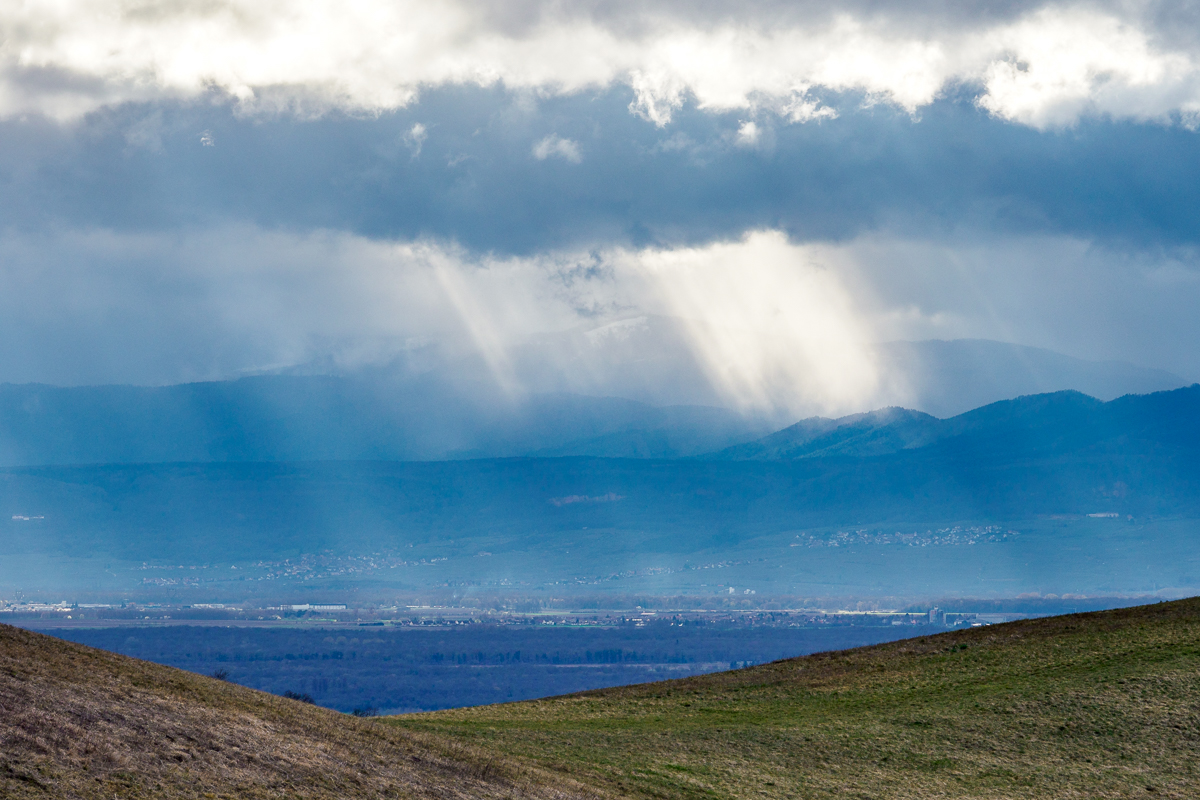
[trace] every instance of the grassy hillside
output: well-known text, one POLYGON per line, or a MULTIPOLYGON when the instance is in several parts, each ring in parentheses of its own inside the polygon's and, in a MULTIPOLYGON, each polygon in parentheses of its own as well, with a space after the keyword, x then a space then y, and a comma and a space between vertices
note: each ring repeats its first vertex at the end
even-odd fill
POLYGON ((740 798, 757 797, 956 798, 1197 797, 1200 786, 1200 599, 1130 609, 1027 621, 785 661, 740 671, 521 703, 375 720, 357 719, 179 671, 0 626, 0 797, 217 798, 529 797, 740 798))
POLYGON ((0 798, 290 798, 580 798, 598 795, 571 782, 496 756, 425 734, 409 732, 169 668, 143 662, 0 625, 0 798))
POLYGON ((858 798, 980 797, 999 798, 1198 797, 1200 787, 1200 599, 1055 618, 974 629, 850 651, 814 655, 733 672, 523 703, 391 718, 398 730, 444 734, 468 745, 493 747, 596 787, 639 798, 851 797, 858 798))

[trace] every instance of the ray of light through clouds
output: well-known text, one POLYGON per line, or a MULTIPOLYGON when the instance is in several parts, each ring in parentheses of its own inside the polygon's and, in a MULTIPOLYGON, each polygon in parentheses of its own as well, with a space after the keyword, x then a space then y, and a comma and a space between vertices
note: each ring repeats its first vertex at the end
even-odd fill
POLYGON ((634 254, 635 270, 649 272, 665 310, 684 320, 694 339, 705 370, 730 406, 799 412, 815 406, 825 412, 846 411, 875 396, 879 381, 868 348, 872 336, 852 298, 836 275, 814 263, 805 251, 791 244, 778 232, 753 232, 740 242, 634 254))
POLYGON ((881 339, 978 336, 1051 347, 1089 358, 1120 358, 1200 377, 1197 337, 1196 125, 1200 123, 1200 28, 1190 8, 1171 3, 828 3, 276 2, 60 2, 0 5, 0 199, 8 220, 0 238, 1 380, 170 382, 322 361, 348 366, 380 362, 430 339, 466 343, 505 392, 526 390, 512 350, 538 334, 659 315, 677 318, 719 401, 742 410, 790 413, 851 411, 905 399, 904 377, 880 373, 869 345, 881 339))

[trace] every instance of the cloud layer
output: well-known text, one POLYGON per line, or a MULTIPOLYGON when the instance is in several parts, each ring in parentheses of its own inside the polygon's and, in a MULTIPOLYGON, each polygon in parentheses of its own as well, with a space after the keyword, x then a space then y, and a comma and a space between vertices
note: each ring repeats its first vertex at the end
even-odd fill
POLYGON ((841 244, 798 244, 770 229, 702 246, 560 250, 522 257, 481 256, 444 241, 378 241, 340 232, 289 233, 237 226, 169 234, 72 233, 24 234, 8 231, 0 240, 0 374, 9 381, 170 383, 302 366, 349 370, 401 360, 418 369, 447 369, 515 394, 540 389, 622 394, 597 368, 595 347, 612 348, 660 314, 680 320, 671 352, 624 354, 633 360, 660 357, 694 363, 708 384, 679 393, 650 388, 635 398, 663 402, 716 402, 758 414, 848 413, 906 399, 904 376, 882 374, 872 355, 872 342, 889 339, 984 337, 1047 345, 1090 358, 1156 356, 1153 365, 1200 376, 1200 360, 1191 345, 1200 335, 1193 310, 1200 301, 1200 263, 1152 260, 1107 252, 1070 238, 908 240, 869 235, 841 244), (539 342, 534 366, 521 359, 531 342, 539 342))
POLYGON ((667 129, 655 128, 626 113, 627 92, 535 100, 501 90, 431 89, 413 108, 375 118, 245 118, 225 106, 138 105, 98 114, 68 128, 40 119, 0 121, 0 207, 6 224, 146 232, 233 222, 290 229, 337 229, 385 239, 433 238, 458 242, 476 252, 527 253, 597 245, 672 246, 739 237, 746 229, 779 228, 796 241, 843 240, 882 229, 920 238, 963 227, 1000 233, 1063 235, 1156 248, 1200 244, 1200 136, 1181 127, 1089 121, 1067 132, 1043 132, 999 121, 964 102, 940 101, 924 110, 920 122, 888 109, 858 110, 815 125, 793 125, 685 109, 667 129))
POLYGON ((1094 115, 1195 124, 1200 109, 1200 59, 1196 58, 1195 21, 1171 3, 932 3, 650 3, 466 2, 195 0, 153 5, 136 0, 64 0, 54 3, 7 4, 0 13, 0 115, 36 113, 67 120, 112 104, 210 96, 234 97, 247 110, 314 114, 334 109, 373 113, 410 105, 426 88, 450 85, 496 85, 550 95, 602 90, 619 83, 632 89, 631 111, 664 126, 687 100, 713 111, 766 111, 798 123, 837 114, 835 94, 846 93, 915 113, 946 93, 966 87, 981 107, 1003 119, 1044 129, 1094 115))
POLYGON ((1087 358, 1120 358, 1200 377, 1200 333, 1191 317, 1200 297, 1200 18, 1186 4, 1146 2, 743 2, 382 2, 61 0, 0 6, 0 329, 0 381, 161 383, 317 363, 342 370, 395 359, 467 364, 502 390, 561 389, 604 394, 620 376, 579 356, 595 343, 624 341, 629 360, 659 316, 680 320, 670 353, 707 382, 672 394, 765 413, 839 412, 904 400, 903 379, 879 373, 868 344, 883 339, 980 336, 1049 347, 1087 358))
MULTIPOLYGON (((513 350, 538 333, 602 325, 648 313, 682 318, 688 348, 722 402, 744 410, 845 409, 876 390, 876 378, 866 348, 871 338, 841 281, 776 232, 752 233, 740 241, 697 248, 555 252, 528 258, 477 257, 451 245, 428 242, 381 242, 330 232, 294 235, 237 227, 182 236, 91 234, 29 237, 11 234, 2 239, 1 331, 7 343, 0 371, 14 380, 60 383, 123 381, 155 383, 221 377, 317 362, 348 369, 384 363, 415 349, 435 344, 441 367, 454 368, 454 360, 481 356, 495 385, 516 394, 531 389, 513 363, 513 350)), ((571 363, 556 365, 569 374, 571 363)))

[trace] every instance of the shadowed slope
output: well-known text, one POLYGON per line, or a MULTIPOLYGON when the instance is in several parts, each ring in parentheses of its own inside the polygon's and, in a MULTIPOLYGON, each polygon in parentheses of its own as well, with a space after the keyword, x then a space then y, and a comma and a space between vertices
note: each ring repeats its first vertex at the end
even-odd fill
POLYGON ((571 783, 490 755, 444 741, 187 673, 0 625, 0 796, 7 798, 394 798, 577 798, 598 796, 571 783))
POLYGON ((991 460, 1039 457, 1108 449, 1119 456, 1172 451, 1190 454, 1200 451, 1200 385, 1147 395, 1129 395, 1107 402, 1073 391, 1024 396, 987 405, 942 421, 914 410, 890 408, 834 419, 813 417, 757 440, 731 447, 710 456, 717 459, 748 460, 791 460, 829 457, 869 458, 918 451, 942 458, 960 452, 991 460))
POLYGON ((887 408, 835 419, 817 417, 807 419, 755 441, 728 448, 715 455, 720 458, 739 459, 790 459, 832 456, 866 457, 895 453, 905 449, 919 448, 935 442, 941 434, 942 421, 921 412, 900 408, 887 408))
POLYGON ((1200 797, 1200 599, 1137 608, 1010 623, 836 653, 826 653, 697 678, 591 692, 538 701, 392 718, 397 727, 452 735, 466 743, 486 743, 589 783, 645 798, 845 797, 878 798, 1099 798, 1200 797))

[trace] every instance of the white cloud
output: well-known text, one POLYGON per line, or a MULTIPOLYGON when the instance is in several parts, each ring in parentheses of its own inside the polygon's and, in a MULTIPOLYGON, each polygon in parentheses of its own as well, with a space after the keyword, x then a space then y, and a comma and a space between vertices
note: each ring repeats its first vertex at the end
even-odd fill
POLYGON ((758 145, 762 133, 757 123, 753 121, 746 121, 741 124, 738 129, 735 140, 739 146, 750 147, 754 147, 758 145))
POLYGON ((428 136, 426 127, 420 123, 415 123, 403 137, 404 142, 411 152, 411 156, 414 160, 419 157, 424 143, 428 136))
POLYGON ((582 159, 578 143, 574 141, 551 134, 537 142, 532 149, 533 156, 538 160, 544 160, 550 157, 558 157, 573 163, 580 163, 582 159))
POLYGON ((1195 21, 1171 19, 1157 3, 1051 3, 969 14, 939 3, 899 3, 887 7, 819 4, 708 4, 703 9, 675 3, 563 4, 546 0, 499 4, 470 0, 431 3, 412 0, 187 0, 149 5, 139 0, 61 0, 0 5, 0 115, 36 113, 67 120, 109 104, 170 98, 233 97, 247 109, 312 114, 335 108, 370 113, 411 104, 423 87, 451 84, 502 85, 551 93, 572 93, 624 83, 634 92, 631 110, 662 126, 686 100, 712 110, 769 109, 799 123, 834 115, 812 92, 856 92, 915 113, 953 85, 976 86, 981 107, 1002 118, 1039 127, 1068 124, 1088 113, 1143 120, 1194 119, 1200 112, 1200 60, 1194 47, 1195 21))
POLYGON ((781 114, 792 122, 800 123, 826 119, 832 119, 837 117, 836 110, 828 106, 823 106, 818 102, 807 97, 807 91, 795 93, 787 102, 782 104, 779 110, 781 114))
POLYGON ((1200 75, 1196 58, 1190 52, 1159 49, 1151 32, 1117 16, 1076 7, 1044 9, 1003 28, 979 35, 979 47, 1008 56, 991 58, 982 72, 985 91, 978 104, 1000 117, 1039 127, 1068 124, 1085 113, 1145 119, 1161 118, 1175 111, 1186 115, 1200 109, 1200 75))

